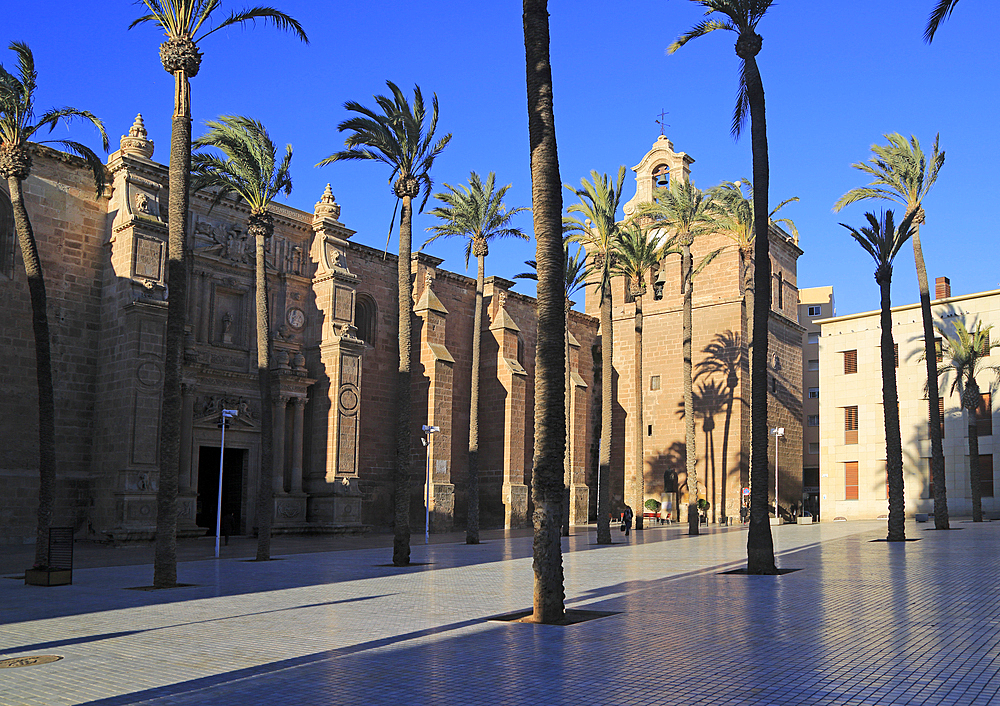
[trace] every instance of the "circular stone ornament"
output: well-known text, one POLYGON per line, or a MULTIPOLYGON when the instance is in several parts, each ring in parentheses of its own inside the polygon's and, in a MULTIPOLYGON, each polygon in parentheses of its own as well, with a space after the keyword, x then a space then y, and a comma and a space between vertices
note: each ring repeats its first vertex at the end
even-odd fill
POLYGON ((287 321, 290 326, 296 329, 301 329, 305 323, 305 314, 300 308, 290 308, 287 313, 287 321))
POLYGON ((52 663, 64 658, 58 655, 37 655, 35 656, 29 656, 0 660, 0 668, 10 668, 30 666, 52 663))

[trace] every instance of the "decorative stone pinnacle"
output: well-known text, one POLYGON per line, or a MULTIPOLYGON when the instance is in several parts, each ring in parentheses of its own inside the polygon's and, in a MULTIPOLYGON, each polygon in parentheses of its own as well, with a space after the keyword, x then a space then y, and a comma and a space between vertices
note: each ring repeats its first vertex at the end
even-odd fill
POLYGON ((123 153, 130 154, 138 154, 148 159, 151 158, 154 151, 154 142, 148 139, 148 133, 144 125, 142 117, 140 112, 137 116, 127 135, 123 136, 120 141, 120 148, 123 153))
POLYGON ((145 139, 148 135, 148 133, 144 126, 143 117, 142 119, 141 113, 138 113, 132 126, 129 130, 129 136, 145 139))
POLYGON ((505 305, 507 297, 507 292, 502 290, 498 294, 498 308, 503 309, 505 305))
POLYGON ((330 184, 327 184, 324 192, 320 199, 316 204, 314 210, 314 223, 327 219, 337 221, 341 211, 341 207, 337 204, 330 184))
POLYGON ((434 276, 432 272, 428 271, 425 274, 425 287, 431 287, 434 280, 434 276))

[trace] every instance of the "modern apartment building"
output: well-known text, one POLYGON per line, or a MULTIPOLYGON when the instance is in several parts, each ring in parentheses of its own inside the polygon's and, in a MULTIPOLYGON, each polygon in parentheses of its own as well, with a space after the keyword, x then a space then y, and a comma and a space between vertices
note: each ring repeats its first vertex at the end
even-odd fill
MULTIPOLYGON (((872 519, 888 514, 885 441, 882 396, 879 312, 874 311, 821 320, 819 337, 820 507, 821 518, 872 519)), ((934 512, 929 468, 928 403, 925 385, 920 304, 912 304, 892 309, 903 455, 906 515, 934 512)), ((942 376, 938 401, 944 412, 943 438, 949 514, 953 516, 971 515, 968 445, 968 420, 960 406, 959 395, 952 388, 953 376, 942 376)), ((932 305, 935 323, 947 331, 958 320, 971 328, 977 323, 1000 325, 1000 290, 952 297, 948 278, 939 277, 936 284, 936 298, 932 305)), ((977 419, 984 514, 1000 514, 1000 503, 994 497, 993 456, 997 409, 990 393, 997 379, 989 370, 976 378, 983 394, 977 419)))

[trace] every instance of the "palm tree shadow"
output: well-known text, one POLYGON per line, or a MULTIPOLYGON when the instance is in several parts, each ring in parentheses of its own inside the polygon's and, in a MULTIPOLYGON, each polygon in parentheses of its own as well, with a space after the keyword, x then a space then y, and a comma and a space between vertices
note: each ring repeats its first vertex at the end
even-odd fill
MULTIPOLYGON (((705 357, 696 365, 695 382, 700 383, 695 392, 695 413, 702 418, 706 442, 706 460, 711 459, 711 465, 707 470, 714 486, 716 482, 714 443, 715 416, 725 408, 725 416, 721 447, 722 470, 718 493, 712 493, 713 497, 718 497, 718 505, 724 518, 726 512, 728 479, 731 471, 729 464, 733 409, 735 404, 744 401, 735 394, 740 382, 740 372, 744 364, 744 343, 739 334, 730 329, 715 335, 712 341, 701 350, 705 357)), ((741 473, 742 461, 737 464, 737 473, 741 473)), ((683 417, 683 408, 679 413, 683 417)))

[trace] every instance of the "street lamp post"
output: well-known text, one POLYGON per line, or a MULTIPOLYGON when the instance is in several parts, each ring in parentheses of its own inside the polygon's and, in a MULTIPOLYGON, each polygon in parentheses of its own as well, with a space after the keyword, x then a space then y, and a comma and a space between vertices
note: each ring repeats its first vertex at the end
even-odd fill
POLYGON ((431 443, 434 433, 440 432, 440 427, 436 426, 423 425, 421 429, 425 432, 426 437, 421 439, 422 444, 427 448, 426 476, 425 505, 425 545, 429 543, 429 509, 431 485, 431 443))
POLYGON ((780 517, 779 513, 778 494, 778 472, 779 450, 779 444, 780 438, 784 436, 785 432, 785 428, 781 427, 776 427, 771 430, 771 434, 775 435, 775 516, 776 520, 780 517))
POLYGON ((225 431, 230 419, 238 416, 238 410, 233 410, 223 409, 221 413, 221 419, 219 425, 221 429, 220 463, 219 470, 219 481, 217 505, 216 539, 215 546, 215 557, 219 559, 220 553, 220 545, 221 523, 223 483, 223 463, 225 444, 225 431))

